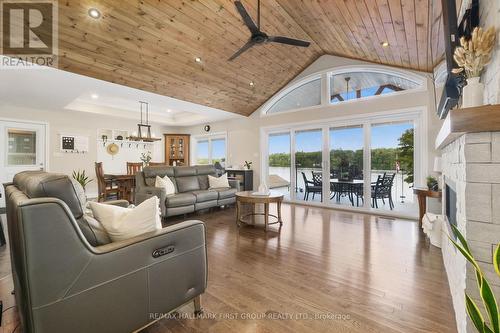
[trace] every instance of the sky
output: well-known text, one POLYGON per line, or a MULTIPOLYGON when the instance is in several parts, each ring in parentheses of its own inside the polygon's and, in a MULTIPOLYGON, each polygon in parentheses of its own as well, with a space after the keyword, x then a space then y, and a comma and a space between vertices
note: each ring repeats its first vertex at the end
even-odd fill
MULTIPOLYGON (((408 123, 401 123, 399 124, 385 124, 372 127, 372 148, 394 148, 398 146, 398 139, 405 130, 412 128, 412 124, 408 123)), ((353 150, 362 149, 364 143, 363 136, 363 130, 360 126, 350 128, 339 128, 334 130, 330 130, 330 137, 331 149, 336 149, 353 150)), ((321 130, 296 132, 296 151, 302 151, 306 152, 321 151, 322 141, 322 137, 321 130)), ((281 134, 279 135, 271 135, 269 138, 269 154, 290 152, 290 134, 281 134)), ((224 139, 212 140, 212 159, 224 157, 226 152, 225 143, 224 139)), ((209 141, 199 141, 197 144, 197 152, 198 158, 209 159, 209 141)))
MULTIPOLYGON (((412 123, 401 123, 397 124, 385 124, 372 127, 372 148, 393 148, 398 147, 398 139, 405 130, 412 128, 412 123)), ((363 131, 360 126, 355 128, 341 128, 334 130, 330 130, 330 135, 331 149, 357 150, 362 148, 364 144, 363 135, 363 131)), ((322 143, 322 137, 321 130, 314 130, 312 131, 296 132, 296 151, 310 152, 317 151, 321 151, 322 143)), ((290 152, 290 134, 283 134, 281 135, 271 135, 269 138, 269 154, 290 152)))
MULTIPOLYGON (((210 142, 212 142, 212 159, 218 159, 224 157, 225 157, 226 152, 225 143, 225 139, 214 139, 210 142)), ((208 159, 209 157, 209 142, 208 140, 206 141, 198 141, 197 144, 196 153, 198 158, 203 159, 208 159)))

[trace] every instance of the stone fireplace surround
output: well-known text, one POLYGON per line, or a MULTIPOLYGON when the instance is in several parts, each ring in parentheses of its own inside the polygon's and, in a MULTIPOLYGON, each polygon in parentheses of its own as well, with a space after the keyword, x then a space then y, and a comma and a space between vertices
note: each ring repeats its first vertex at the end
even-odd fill
MULTIPOLYGON (((473 253, 491 285, 496 297, 500 300, 500 280, 494 270, 492 262, 493 252, 500 239, 500 131, 496 132, 465 133, 455 138, 450 142, 441 147, 443 170, 443 189, 447 182, 456 191, 456 222, 459 229, 464 233, 473 253)), ((482 305, 478 290, 473 268, 455 249, 448 239, 451 230, 448 223, 443 223, 442 246, 443 257, 451 291, 459 333, 467 333, 476 332, 474 327, 468 320, 465 308, 464 291, 475 300, 478 305, 482 305)), ((446 216, 446 195, 443 195, 443 216, 446 216)))

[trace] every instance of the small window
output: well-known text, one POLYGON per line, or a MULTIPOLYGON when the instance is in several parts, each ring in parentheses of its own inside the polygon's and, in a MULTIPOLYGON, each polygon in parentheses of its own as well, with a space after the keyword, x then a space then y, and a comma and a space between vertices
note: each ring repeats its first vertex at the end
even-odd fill
POLYGON ((207 140, 199 140, 201 141, 197 141, 196 148, 196 164, 201 165, 205 164, 209 164, 209 141, 207 140))
POLYGON ((338 103, 355 99, 360 99, 365 97, 396 93, 401 91, 413 89, 419 87, 419 84, 413 81, 394 75, 376 72, 349 72, 351 73, 346 73, 331 75, 330 80, 330 99, 331 103, 338 103))
POLYGON ((226 140, 223 138, 219 139, 214 139, 211 141, 212 145, 211 154, 211 163, 214 164, 217 162, 221 164, 221 166, 225 167, 226 151, 226 140))
POLYGON ((289 92, 282 97, 270 107, 267 113, 271 114, 291 110, 314 106, 321 105, 321 80, 322 79, 318 78, 303 84, 289 92))
POLYGON ((206 137, 202 139, 197 139, 195 147, 195 160, 197 165, 202 165, 220 163, 222 167, 225 167, 226 159, 226 137, 206 137))
POLYGON ((7 166, 32 165, 36 165, 36 131, 32 131, 12 129, 7 129, 8 138, 7 161, 7 166))

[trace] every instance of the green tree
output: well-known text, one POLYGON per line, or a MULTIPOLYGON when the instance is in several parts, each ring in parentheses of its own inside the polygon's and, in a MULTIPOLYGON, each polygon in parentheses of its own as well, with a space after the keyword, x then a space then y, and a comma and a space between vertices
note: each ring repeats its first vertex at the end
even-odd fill
POLYGON ((400 163, 402 170, 406 171, 407 175, 404 180, 408 183, 414 183, 414 128, 405 131, 398 140, 399 144, 398 150, 400 163))
POLYGON ((269 155, 269 166, 272 167, 290 167, 291 160, 290 158, 290 154, 288 153, 275 153, 269 155))

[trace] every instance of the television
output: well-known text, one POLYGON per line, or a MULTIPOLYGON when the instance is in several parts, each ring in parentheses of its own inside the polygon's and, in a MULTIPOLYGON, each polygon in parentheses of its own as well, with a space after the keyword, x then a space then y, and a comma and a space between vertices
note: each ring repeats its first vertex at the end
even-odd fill
POLYGON ((456 0, 441 0, 442 5, 443 25, 443 34, 445 50, 445 55, 444 60, 446 68, 446 77, 444 81, 444 86, 437 107, 438 116, 442 119, 446 117, 449 111, 457 105, 461 94, 461 90, 465 83, 462 75, 453 74, 452 69, 458 67, 453 58, 454 49, 459 45, 459 40, 462 36, 469 38, 472 32, 473 28, 479 25, 479 0, 471 0, 470 7, 465 10, 459 25, 458 22, 456 0))

